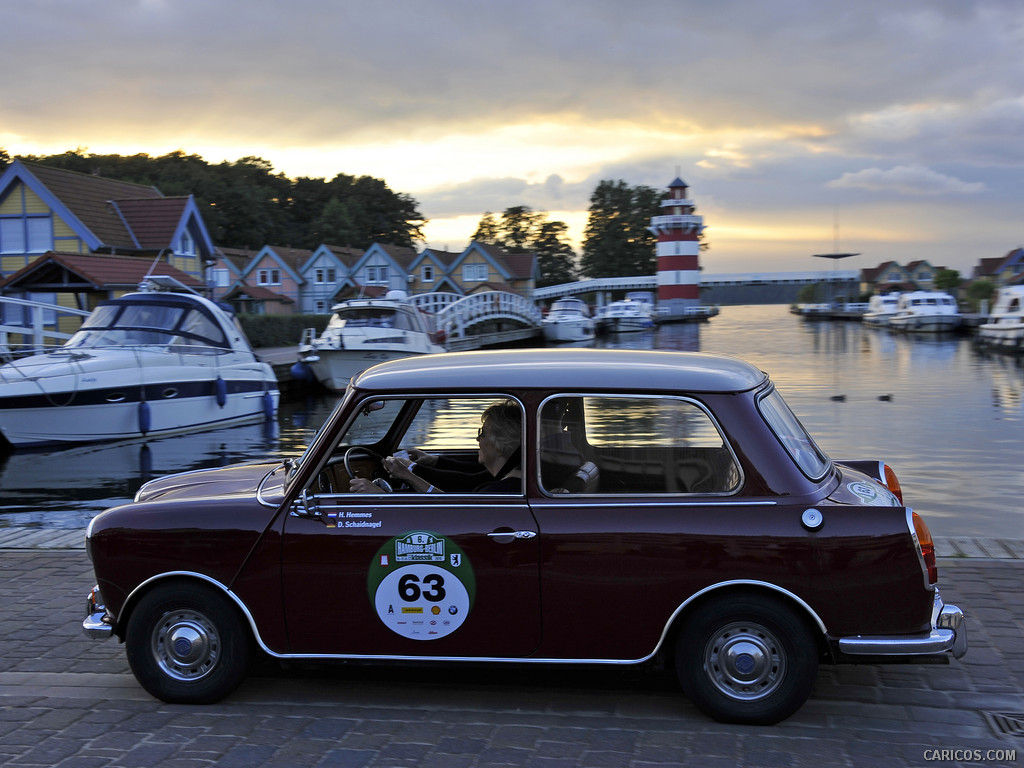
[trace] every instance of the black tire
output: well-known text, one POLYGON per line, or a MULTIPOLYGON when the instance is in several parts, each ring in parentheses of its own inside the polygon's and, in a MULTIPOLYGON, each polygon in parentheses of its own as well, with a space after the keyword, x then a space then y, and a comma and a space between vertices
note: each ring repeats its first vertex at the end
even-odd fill
POLYGON ((216 702, 234 691, 246 676, 250 658, 250 646, 248 629, 237 609, 227 598, 213 589, 200 584, 176 582, 158 586, 142 598, 129 617, 125 639, 127 659, 134 675, 145 690, 157 698, 170 703, 206 704, 216 702))
POLYGON ((721 722, 763 725, 776 723, 795 713, 809 697, 817 676, 818 654, 815 639, 803 618, 782 601, 751 596, 721 599, 700 608, 687 620, 678 637, 676 649, 676 670, 684 693, 704 713, 721 722))

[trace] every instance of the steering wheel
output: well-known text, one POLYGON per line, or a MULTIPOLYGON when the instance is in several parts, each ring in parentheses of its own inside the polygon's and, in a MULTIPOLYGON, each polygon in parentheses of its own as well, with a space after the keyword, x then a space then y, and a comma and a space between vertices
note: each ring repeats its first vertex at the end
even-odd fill
POLYGON ((345 450, 343 457, 344 467, 350 479, 356 477, 351 465, 351 461, 353 456, 361 454, 375 461, 376 465, 371 472, 372 483, 386 492, 392 492, 393 489, 384 477, 385 473, 383 467, 383 458, 365 446, 358 445, 354 445, 345 450))

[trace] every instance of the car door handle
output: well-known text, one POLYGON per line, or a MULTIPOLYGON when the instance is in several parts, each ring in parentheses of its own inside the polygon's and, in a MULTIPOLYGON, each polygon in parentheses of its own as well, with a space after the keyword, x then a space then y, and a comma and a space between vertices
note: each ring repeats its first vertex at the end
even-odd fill
POLYGON ((510 531, 494 532, 487 534, 487 536, 495 539, 504 538, 525 539, 529 539, 533 538, 537 535, 536 532, 527 530, 520 530, 518 531, 510 531))

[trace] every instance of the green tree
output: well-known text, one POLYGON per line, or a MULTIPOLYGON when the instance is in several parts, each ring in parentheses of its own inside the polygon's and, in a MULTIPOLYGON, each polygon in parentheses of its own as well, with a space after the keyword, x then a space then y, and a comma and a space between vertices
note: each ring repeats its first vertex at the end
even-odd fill
POLYGON ((499 226, 493 212, 487 211, 483 215, 472 236, 472 239, 487 244, 498 244, 501 237, 499 226))
POLYGON ((656 238, 647 228, 652 217, 660 213, 661 192, 646 186, 631 187, 621 180, 616 181, 602 180, 590 198, 589 216, 585 232, 581 265, 583 273, 590 277, 614 277, 655 274, 656 269, 656 238))
POLYGON ((941 269, 936 272, 933 282, 936 289, 943 291, 952 291, 959 287, 963 282, 959 271, 951 269, 941 269))
POLYGON ((563 222, 549 220, 546 213, 533 211, 530 207, 521 205, 507 208, 497 219, 492 212, 485 212, 472 236, 474 240, 499 246, 512 253, 533 252, 537 254, 539 274, 538 286, 550 285, 574 281, 576 277, 575 255, 568 238, 568 225, 563 222))
POLYGON ((537 253, 539 274, 538 287, 574 282, 577 278, 574 252, 568 240, 568 225, 560 221, 545 221, 540 226, 532 242, 532 249, 537 253))
POLYGON ((390 190, 384 180, 340 174, 330 181, 304 177, 293 181, 274 170, 270 162, 254 156, 212 165, 199 156, 178 150, 156 158, 143 154, 128 156, 90 154, 82 147, 57 155, 23 158, 31 162, 153 186, 168 196, 194 195, 214 242, 222 246, 257 248, 265 244, 281 244, 312 249, 325 242, 365 248, 375 241, 408 246, 423 240, 422 228, 426 222, 412 197, 390 190))
POLYGON ((983 278, 972 281, 966 288, 966 298, 972 311, 977 312, 980 308, 981 301, 988 301, 990 310, 996 290, 996 286, 994 282, 988 279, 983 278))
POLYGON ((4 148, 0 146, 0 172, 6 169, 6 167, 10 164, 11 160, 10 156, 4 148))

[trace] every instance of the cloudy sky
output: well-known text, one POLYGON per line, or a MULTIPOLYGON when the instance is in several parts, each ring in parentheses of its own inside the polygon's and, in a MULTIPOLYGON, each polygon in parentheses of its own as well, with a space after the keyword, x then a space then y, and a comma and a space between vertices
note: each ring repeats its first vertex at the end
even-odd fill
POLYGON ((287 175, 331 178, 338 173, 375 176, 419 201, 430 246, 463 248, 483 213, 523 204, 568 223, 579 240, 591 194, 602 178, 662 188, 680 172, 706 224, 705 272, 786 271, 829 267, 811 255, 840 249, 864 254, 842 263, 850 269, 921 258, 965 272, 980 258, 999 256, 1024 242, 1024 5, 1020 0, 469 0, 358 2, 352 0, 37 0, 4 4, 0 72, 0 145, 12 155, 54 153, 81 147, 92 153, 158 154, 180 149, 214 162, 258 155, 287 175))

